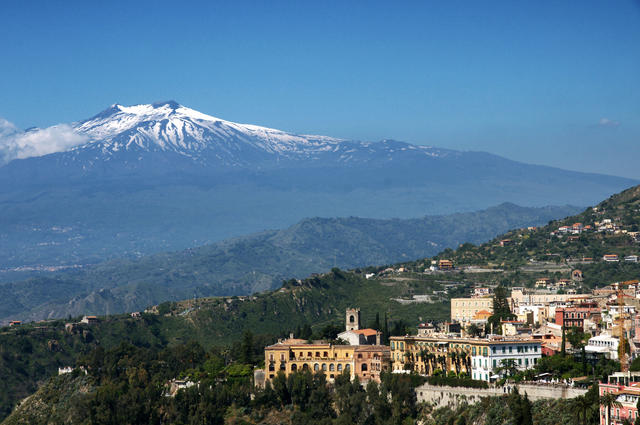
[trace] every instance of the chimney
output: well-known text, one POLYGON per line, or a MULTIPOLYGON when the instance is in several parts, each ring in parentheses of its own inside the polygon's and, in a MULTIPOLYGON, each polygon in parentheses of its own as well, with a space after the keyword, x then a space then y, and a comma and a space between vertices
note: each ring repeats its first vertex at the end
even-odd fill
POLYGON ((292 331, 289 335, 289 339, 293 339, 294 338, 294 334, 292 331))

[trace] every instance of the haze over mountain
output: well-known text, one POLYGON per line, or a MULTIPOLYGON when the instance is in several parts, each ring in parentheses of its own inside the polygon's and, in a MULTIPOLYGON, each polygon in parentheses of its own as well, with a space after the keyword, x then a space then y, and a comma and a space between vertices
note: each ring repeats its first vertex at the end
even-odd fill
POLYGON ((481 211, 403 220, 398 219, 386 220, 350 217, 333 219, 319 218, 305 219, 286 229, 259 233, 179 252, 157 254, 134 260, 115 260, 78 270, 0 285, 0 322, 18 319, 29 320, 65 317, 69 315, 118 313, 139 310, 165 301, 216 295, 245 295, 279 287, 283 280, 305 277, 312 273, 326 272, 333 267, 351 268, 412 260, 436 254, 446 248, 454 248, 464 242, 481 243, 504 231, 523 226, 538 225, 579 212, 580 208, 570 206, 534 208, 504 204, 481 211))
POLYGON ((305 217, 361 216, 375 218, 404 218, 481 209, 507 201, 526 206, 559 205, 587 205, 636 183, 631 179, 575 172, 517 162, 482 152, 465 152, 414 145, 398 141, 362 142, 319 136, 297 135, 273 129, 221 120, 169 101, 146 105, 129 106, 115 105, 87 120, 53 128, 3 131, 4 158, 13 159, 0 168, 0 263, 6 268, 23 266, 83 264, 118 257, 199 246, 222 239, 268 229, 287 227, 305 217), (41 137, 52 143, 42 150, 41 137))

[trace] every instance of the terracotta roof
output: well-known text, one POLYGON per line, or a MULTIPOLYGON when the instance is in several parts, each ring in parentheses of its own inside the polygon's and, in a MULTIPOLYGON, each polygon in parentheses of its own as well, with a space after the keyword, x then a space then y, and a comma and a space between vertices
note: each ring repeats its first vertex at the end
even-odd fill
POLYGON ((359 330, 354 330, 353 332, 357 334, 361 334, 365 336, 375 336, 379 332, 373 329, 361 329, 359 330))

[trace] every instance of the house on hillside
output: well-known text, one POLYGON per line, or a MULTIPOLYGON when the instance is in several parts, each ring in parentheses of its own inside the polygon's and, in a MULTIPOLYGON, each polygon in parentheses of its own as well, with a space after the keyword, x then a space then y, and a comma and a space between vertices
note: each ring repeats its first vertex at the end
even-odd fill
POLYGON ((81 323, 90 325, 99 323, 99 318, 98 320, 97 316, 84 316, 80 322, 81 323))
POLYGON ((438 264, 438 268, 441 270, 452 270, 454 267, 453 262, 452 260, 442 259, 444 260, 439 260, 438 264))
POLYGON ((608 262, 619 262, 619 260, 618 255, 614 254, 605 254, 603 257, 603 261, 608 262))
POLYGON ((552 282, 552 280, 551 279, 547 277, 542 277, 544 278, 538 278, 535 283, 536 288, 543 287, 543 288, 549 286, 552 282))

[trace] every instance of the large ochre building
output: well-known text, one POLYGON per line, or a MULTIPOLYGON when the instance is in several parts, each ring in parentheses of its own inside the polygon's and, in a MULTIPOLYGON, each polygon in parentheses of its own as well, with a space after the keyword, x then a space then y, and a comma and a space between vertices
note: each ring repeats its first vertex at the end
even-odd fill
POLYGON ((353 379, 356 375, 362 381, 374 380, 380 382, 380 372, 388 369, 390 355, 388 346, 378 345, 335 345, 328 343, 308 343, 304 340, 294 339, 287 339, 265 348, 265 380, 272 380, 280 370, 287 376, 292 373, 299 371, 323 372, 329 381, 333 381, 338 374, 349 373, 353 379))
POLYGON ((339 375, 343 373, 349 373, 352 379, 357 376, 359 380, 365 382, 371 380, 379 382, 381 372, 390 369, 390 346, 380 345, 380 332, 370 329, 361 329, 360 310, 355 308, 350 308, 346 310, 345 323, 345 332, 338 335, 343 337, 343 342, 349 342, 349 345, 328 343, 319 341, 311 343, 305 340, 292 338, 281 340, 275 344, 265 347, 265 359, 264 382, 270 381, 281 371, 286 375, 300 371, 323 372, 331 383, 339 375))

